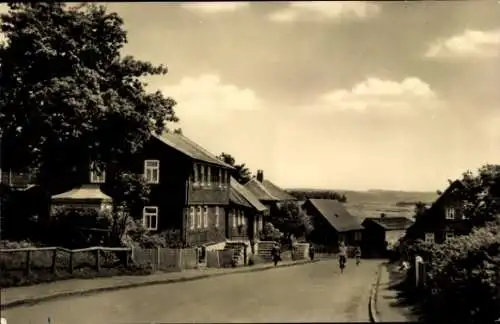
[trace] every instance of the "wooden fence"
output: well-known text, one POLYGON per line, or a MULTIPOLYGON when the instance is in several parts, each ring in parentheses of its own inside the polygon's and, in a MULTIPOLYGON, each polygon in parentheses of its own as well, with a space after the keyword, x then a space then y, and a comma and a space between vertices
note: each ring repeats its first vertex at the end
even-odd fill
POLYGON ((0 268, 2 271, 17 270, 24 270, 28 273, 35 269, 50 269, 54 273, 59 269, 69 271, 71 274, 76 268, 87 267, 93 267, 96 271, 100 271, 102 267, 115 267, 120 264, 125 267, 129 267, 130 253, 133 251, 129 248, 97 247, 93 247, 73 250, 60 247, 30 247, 28 248, 6 249, 0 249, 0 268))

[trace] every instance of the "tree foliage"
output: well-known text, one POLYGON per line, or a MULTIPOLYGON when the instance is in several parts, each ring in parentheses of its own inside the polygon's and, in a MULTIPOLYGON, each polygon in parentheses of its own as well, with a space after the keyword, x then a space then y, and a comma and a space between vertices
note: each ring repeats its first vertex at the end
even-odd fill
POLYGON ((308 215, 299 207, 297 203, 293 202, 285 202, 283 205, 277 208, 276 212, 271 212, 270 221, 275 227, 288 236, 291 234, 296 237, 300 237, 304 235, 309 234, 313 229, 312 221, 308 215))
POLYGON ((347 197, 343 194, 338 193, 334 191, 328 190, 300 190, 297 189, 293 190, 287 190, 289 193, 299 200, 316 199, 333 199, 343 203, 347 202, 347 197))
POLYGON ((130 56, 122 57, 120 51, 127 41, 122 19, 115 13, 108 13, 103 6, 91 4, 71 7, 63 3, 10 3, 8 13, 1 15, 1 29, 7 40, 0 48, 0 134, 3 140, 4 149, 9 149, 9 156, 21 169, 40 168, 42 175, 74 171, 88 166, 89 161, 95 161, 98 169, 105 163, 123 159, 139 150, 152 133, 163 133, 167 122, 174 122, 178 120, 174 112, 175 101, 159 92, 147 93, 143 77, 166 74, 167 70, 164 66, 156 66, 149 62, 141 61, 130 56))
POLYGON ((222 152, 218 157, 219 159, 228 164, 234 167, 234 169, 231 174, 231 176, 235 178, 240 184, 244 184, 250 180, 252 176, 250 170, 246 167, 245 163, 237 164, 235 158, 231 155, 227 153, 222 152))

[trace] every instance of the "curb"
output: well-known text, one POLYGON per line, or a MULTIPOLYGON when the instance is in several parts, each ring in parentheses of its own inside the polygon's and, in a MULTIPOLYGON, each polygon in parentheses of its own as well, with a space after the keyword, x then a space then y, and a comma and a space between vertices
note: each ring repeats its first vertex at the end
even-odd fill
POLYGON ((263 271, 278 268, 282 268, 300 265, 304 265, 321 261, 320 259, 312 261, 308 260, 274 266, 273 264, 265 267, 253 268, 246 267, 241 270, 237 270, 230 272, 223 272, 207 274, 201 274, 193 276, 189 276, 172 279, 155 280, 146 282, 132 283, 96 288, 85 290, 56 293, 49 295, 18 300, 3 304, 0 307, 3 310, 23 306, 31 306, 43 302, 64 298, 79 296, 86 296, 94 294, 126 289, 156 285, 167 284, 192 281, 221 276, 226 276, 236 274, 255 272, 263 271))
POLYGON ((377 322, 381 322, 377 314, 376 304, 377 300, 378 292, 378 288, 380 283, 381 273, 381 268, 386 264, 384 263, 379 265, 376 273, 376 277, 375 281, 372 286, 371 292, 369 300, 369 314, 370 322, 377 323, 377 322))

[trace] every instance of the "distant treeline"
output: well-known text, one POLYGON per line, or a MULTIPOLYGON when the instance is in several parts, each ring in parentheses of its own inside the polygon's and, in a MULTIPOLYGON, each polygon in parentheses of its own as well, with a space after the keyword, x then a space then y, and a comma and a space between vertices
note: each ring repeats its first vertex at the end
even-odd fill
POLYGON ((400 201, 402 202, 397 202, 396 205, 398 207, 414 207, 420 204, 425 204, 423 205, 427 204, 419 201, 400 201))
POLYGON ((299 200, 307 200, 308 198, 315 199, 333 199, 337 200, 341 202, 347 202, 347 198, 344 194, 340 194, 336 192, 327 190, 291 190, 287 190, 288 192, 299 200))

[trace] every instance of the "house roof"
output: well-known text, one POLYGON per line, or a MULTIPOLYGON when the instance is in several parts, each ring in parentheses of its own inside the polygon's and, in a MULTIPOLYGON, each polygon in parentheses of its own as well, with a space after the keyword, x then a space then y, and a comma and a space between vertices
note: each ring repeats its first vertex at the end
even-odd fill
POLYGON ((464 184, 459 180, 456 180, 452 182, 448 187, 434 202, 431 206, 431 208, 436 205, 440 203, 441 201, 447 197, 456 190, 464 188, 464 184))
POLYGON ((380 217, 378 218, 366 218, 363 222, 371 221, 386 230, 404 230, 408 229, 412 224, 413 226, 414 221, 406 217, 380 217))
POLYGON ((217 158, 216 156, 198 144, 181 134, 174 133, 170 132, 165 132, 160 136, 153 134, 153 138, 154 137, 178 151, 195 160, 209 163, 224 167, 229 169, 233 169, 233 167, 217 158))
POLYGON ((261 182, 256 179, 257 178, 253 178, 243 186, 247 189, 256 197, 261 201, 277 201, 296 200, 296 198, 291 195, 268 180, 264 180, 261 182))
POLYGON ((235 180, 232 176, 230 179, 230 200, 235 203, 238 203, 238 199, 241 198, 244 200, 245 204, 241 205, 254 208, 258 211, 266 211, 267 207, 262 204, 253 194, 242 185, 235 180))
POLYGON ((308 199, 305 203, 309 202, 338 232, 344 232, 354 230, 360 230, 364 228, 359 222, 359 221, 356 217, 351 215, 343 205, 339 201, 331 199, 308 199))
POLYGON ((67 200, 72 199, 77 200, 82 199, 89 199, 107 201, 112 201, 112 198, 102 192, 98 186, 92 185, 85 185, 60 194, 52 196, 52 200, 67 200))

